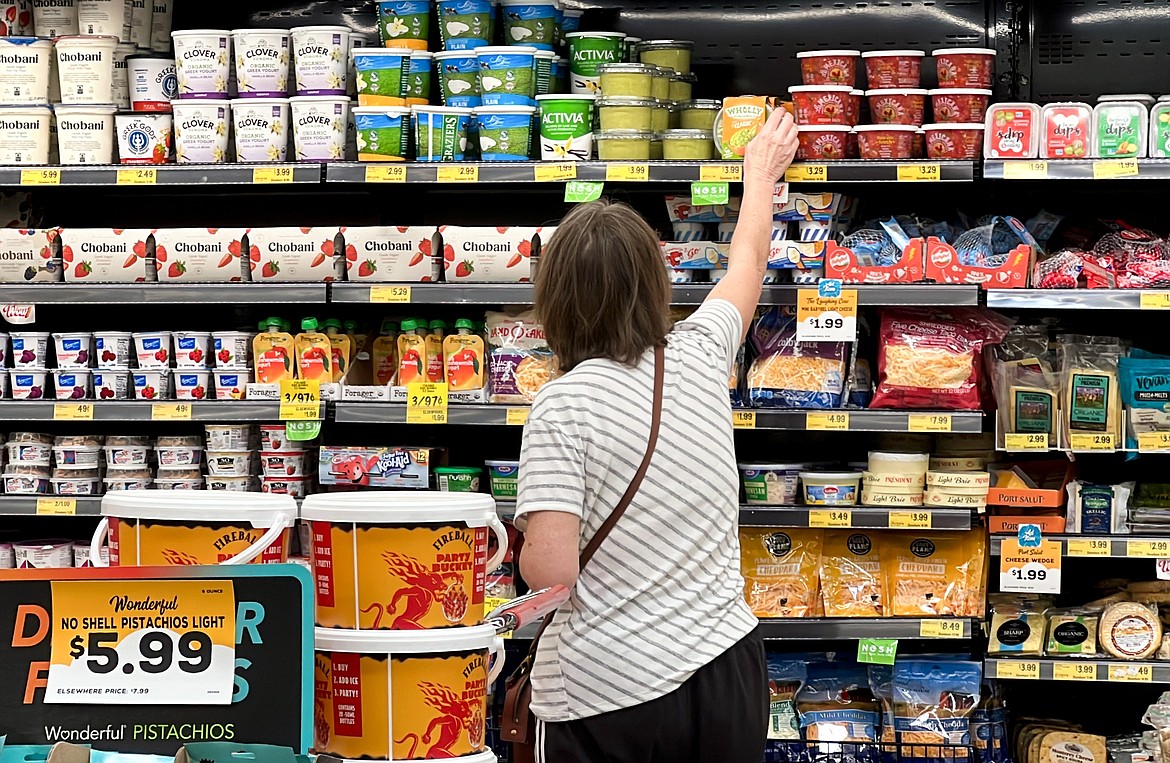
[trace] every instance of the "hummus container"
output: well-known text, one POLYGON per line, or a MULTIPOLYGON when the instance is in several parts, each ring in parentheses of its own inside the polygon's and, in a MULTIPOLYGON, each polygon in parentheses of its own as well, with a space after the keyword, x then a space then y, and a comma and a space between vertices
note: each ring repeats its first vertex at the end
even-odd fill
POLYGON ((108 331, 93 331, 96 362, 98 368, 125 369, 129 367, 131 355, 133 336, 130 332, 108 331))
POLYGON ((130 55, 126 58, 130 108, 135 112, 169 112, 171 108, 171 101, 178 97, 178 77, 174 58, 152 54, 130 55))
POLYGON ((260 492, 285 495, 302 500, 306 494, 307 480, 303 477, 261 477, 260 482, 260 492))
POLYGON ((967 160, 976 159, 981 156, 984 139, 984 126, 981 122, 973 124, 931 124, 923 126, 927 159, 956 160, 967 160))
POLYGON ((206 445, 208 450, 219 451, 243 451, 252 448, 252 429, 250 425, 209 425, 205 427, 206 445))
POLYGON ((290 453, 303 453, 305 448, 303 443, 287 440, 285 425, 261 425, 260 430, 260 448, 263 453, 271 454, 290 453))
POLYGON ((231 476, 235 477, 250 476, 252 472, 253 453, 249 450, 228 451, 207 450, 207 464, 209 476, 231 476))
POLYGON ((468 128, 473 110, 469 108, 427 106, 413 108, 416 156, 417 161, 424 162, 449 161, 463 161, 468 143, 468 128))
MULTIPOLYGON (((987 159, 1016 159, 1036 157, 1039 149, 1041 129, 1041 109, 1038 105, 1030 103, 1000 103, 989 107, 985 121, 984 154, 987 159)), ((1089 142, 1086 154, 1092 150, 1089 142)))
POLYGON ((526 45, 542 50, 552 51, 558 41, 556 17, 558 3, 554 0, 500 0, 501 16, 504 21, 504 38, 509 45, 526 45))
POLYGON ((491 497, 475 493, 411 491, 405 492, 361 492, 310 495, 301 508, 301 519, 309 524, 313 540, 311 547, 317 587, 316 623, 324 627, 403 630, 425 629, 433 639, 452 628, 461 632, 482 622, 485 614, 484 575, 498 566, 507 552, 508 538, 491 497), (411 585, 401 573, 413 565, 441 572, 443 596, 428 600, 418 607, 395 609, 383 605, 411 585), (495 553, 488 558, 489 539, 494 539, 495 553), (395 574, 385 575, 387 563, 395 574))
POLYGON ((155 478, 154 485, 155 490, 204 490, 205 486, 205 481, 201 478, 173 479, 160 478, 155 478))
POLYGON ((172 391, 171 386, 172 378, 170 369, 139 369, 132 372, 132 382, 134 390, 135 399, 144 400, 151 400, 170 399, 172 391))
POLYGON ((244 368, 240 369, 222 368, 216 368, 213 372, 213 376, 215 388, 215 400, 236 400, 245 398, 247 384, 251 383, 252 374, 250 369, 244 368))
POLYGON ((693 41, 679 40, 652 40, 636 43, 635 50, 641 63, 666 68, 678 73, 685 74, 691 74, 691 61, 694 45, 693 41))
POLYGON ((625 61, 624 48, 625 34, 618 32, 572 32, 565 35, 569 48, 569 76, 570 92, 577 94, 597 94, 600 90, 598 68, 603 65, 625 61))
POLYGON ((78 477, 54 477, 49 480, 52 486, 52 492, 57 495, 64 496, 88 496, 101 494, 103 485, 100 478, 78 477))
POLYGON ((596 137, 598 158, 602 161, 619 161, 623 160, 644 161, 651 159, 651 141, 655 133, 639 130, 611 130, 597 132, 596 137))
POLYGON ((486 162, 505 161, 529 161, 531 150, 531 137, 535 108, 530 106, 483 106, 475 109, 474 117, 478 130, 481 160, 486 162))
POLYGON ((60 468, 96 469, 103 463, 102 448, 98 446, 82 446, 78 447, 60 446, 53 446, 53 453, 56 466, 60 468))
POLYGON ((16 105, 21 104, 43 105, 48 103, 50 62, 54 54, 52 41, 33 37, 0 37, 0 103, 16 105))
POLYGON ((933 119, 938 123, 974 123, 983 121, 992 93, 991 89, 965 88, 930 89, 933 119))
POLYGON ((9 442, 4 445, 9 466, 19 465, 30 466, 42 466, 47 468, 51 464, 52 446, 46 443, 31 443, 9 442))
POLYGON ((166 164, 170 158, 172 142, 172 115, 168 113, 135 113, 115 115, 115 124, 118 138, 119 160, 121 164, 147 164, 151 165, 166 164))
POLYGON ((28 399, 33 400, 38 400, 46 398, 46 383, 49 375, 45 369, 29 368, 9 369, 9 387, 11 395, 14 400, 28 399))
MULTIPOLYGON (((433 58, 438 77, 440 95, 443 105, 458 107, 475 107, 482 104, 479 80, 479 62, 474 50, 468 49, 435 53, 433 58)), ((469 2, 477 2, 481 0, 465 0, 469 2)))
POLYGON ((663 148, 663 159, 670 161, 702 161, 714 159, 714 146, 711 132, 700 130, 676 129, 662 132, 663 148))
POLYGON ((97 557, 109 528, 111 566, 195 564, 284 562, 286 558, 288 532, 295 520, 297 509, 292 499, 270 496, 164 496, 156 493, 151 495, 106 496, 102 503, 103 518, 91 542, 91 557, 97 557))
POLYGON ((173 31, 171 35, 174 44, 178 98, 214 99, 220 100, 228 98, 228 85, 231 62, 230 33, 226 30, 205 30, 173 31))
POLYGON ((379 33, 382 43, 387 47, 403 47, 426 52, 428 46, 430 19, 432 8, 430 0, 377 0, 379 33))
POLYGON ((406 161, 409 156, 411 138, 410 134, 411 110, 405 107, 375 106, 360 106, 353 109, 357 148, 359 161, 406 161))
POLYGON ((679 102, 691 100, 693 97, 693 86, 697 79, 696 75, 690 74, 681 74, 672 72, 670 76, 670 80, 668 92, 668 98, 673 101, 679 102))
POLYGON ((144 477, 118 476, 118 472, 111 470, 103 480, 104 486, 106 492, 144 491, 150 489, 153 482, 152 478, 143 476, 144 477))
POLYGON ((808 468, 808 464, 738 464, 747 505, 791 505, 797 503, 800 472, 808 468))
POLYGON ((126 399, 130 396, 131 382, 129 369, 112 369, 100 368, 93 371, 91 375, 95 399, 102 400, 116 400, 126 399))
POLYGON ((798 142, 797 159, 804 160, 840 160, 848 158, 849 152, 849 139, 853 128, 842 125, 826 125, 822 126, 803 126, 798 128, 798 142))
POLYGON ((201 369, 205 368, 210 354, 211 334, 202 332, 173 332, 172 338, 175 366, 181 368, 201 369))
POLYGON ((43 106, 13 106, 0 108, 0 163, 14 165, 49 164, 51 110, 43 106))
POLYGON ((51 483, 47 475, 27 474, 13 474, 6 471, 3 477, 4 492, 8 494, 48 494, 51 483))
POLYGON ((925 55, 925 51, 903 50, 893 50, 889 51, 870 51, 861 54, 866 68, 868 86, 872 89, 893 88, 918 88, 921 81, 921 63, 925 55))
POLYGON ((717 116, 722 107, 721 102, 716 100, 699 99, 686 101, 679 104, 679 125, 681 129, 698 129, 708 131, 713 131, 717 116))
POLYGON ((360 48, 354 50, 356 85, 359 106, 406 106, 405 102, 412 50, 405 48, 360 48))
POLYGON ((861 58, 860 50, 818 50, 798 52, 796 57, 801 66, 802 82, 806 85, 843 85, 851 87, 855 86, 857 71, 861 58))
POLYGON ((111 468, 121 468, 147 466, 150 462, 150 448, 144 445, 107 445, 103 448, 105 455, 106 465, 111 468))
POLYGON ((305 451, 293 451, 262 451, 260 457, 262 472, 263 477, 302 477, 306 475, 304 467, 306 455, 305 451))
POLYGON ((889 124, 921 126, 925 120, 925 106, 927 91, 923 89, 880 89, 866 91, 866 96, 869 106, 871 120, 875 124, 889 124))
POLYGON ((436 7, 436 17, 439 21, 439 31, 444 50, 454 52, 470 50, 491 44, 491 32, 496 3, 489 0, 438 0, 436 7))
POLYGON ((225 331, 211 333, 211 345, 214 352, 213 357, 217 368, 229 368, 234 369, 246 367, 247 362, 250 354, 249 350, 253 335, 247 332, 225 331))
POLYGON ((64 369, 88 368, 93 357, 93 336, 88 332, 72 332, 70 333, 54 333, 55 355, 57 367, 64 369))
POLYGON ((13 365, 16 369, 35 368, 45 368, 48 358, 48 345, 50 334, 46 332, 35 332, 13 331, 10 335, 13 365))
POLYGON ((55 42, 57 71, 59 83, 61 102, 67 104, 108 104, 114 101, 113 89, 114 53, 119 40, 112 36, 90 37, 78 36, 58 38, 55 42))
POLYGON ((54 369, 53 373, 55 396, 57 400, 81 400, 90 398, 90 374, 89 370, 54 369))
POLYGON ((245 163, 285 162, 287 158, 290 118, 290 103, 288 98, 248 98, 231 100, 231 110, 234 130, 233 134, 236 162, 245 163))
POLYGON ((197 468, 202 462, 203 446, 166 447, 158 446, 155 450, 159 467, 164 468, 193 466, 197 468))
POLYGON ((992 49, 980 48, 935 49, 932 54, 935 60, 939 84, 942 88, 973 88, 988 89, 992 87, 996 52, 992 49))
POLYGON ((346 26, 306 26, 291 28, 291 40, 294 52, 295 90, 301 96, 327 95, 346 96, 349 42, 350 32, 346 26))
POLYGON ((795 113, 795 119, 798 126, 825 125, 850 125, 849 120, 852 110, 849 104, 853 88, 846 86, 816 85, 789 86, 789 92, 792 96, 795 113))
POLYGON ((228 127, 230 123, 230 105, 229 101, 195 100, 176 100, 172 105, 176 163, 218 164, 226 161, 228 145, 228 127))
POLYGON ((483 469, 475 467, 439 466, 432 469, 436 482, 436 488, 442 492, 479 493, 483 469))
POLYGON ((78 34, 87 36, 108 35, 124 41, 132 41, 132 3, 119 0, 74 0, 78 23, 78 34))
POLYGON ((79 34, 77 11, 74 0, 32 0, 34 28, 40 37, 51 39, 66 36, 74 36, 79 34))
POLYGON ((809 505, 857 505, 860 485, 861 472, 810 472, 806 471, 799 474, 803 490, 804 504, 809 505))
POLYGON ((281 98, 288 95, 288 78, 290 59, 290 32, 282 29, 236 29, 231 31, 238 98, 281 98))
POLYGON ((175 398, 179 400, 202 400, 211 399, 212 395, 210 388, 211 371, 204 369, 176 368, 173 374, 175 398))
MULTIPOLYGON (((30 541, 13 542, 13 547, 17 569, 48 569, 69 568, 73 567, 73 542, 64 540, 38 540, 30 541)), ((79 5, 85 0, 78 0, 79 5)))
MULTIPOLYGON (((657 68, 645 64, 623 63, 612 63, 599 66, 597 72, 601 94, 607 97, 630 97, 646 99, 653 97, 653 85, 657 68)), ((666 96, 669 97, 669 79, 666 96)))
POLYGON ((518 493, 518 461, 484 461, 488 472, 489 486, 492 497, 498 500, 515 501, 518 493))
POLYGON ((593 155, 595 96, 587 94, 544 94, 536 97, 540 112, 540 159, 547 161, 589 161, 593 155))
POLYGON ((54 109, 60 164, 67 165, 111 164, 114 160, 114 115, 116 110, 115 106, 91 105, 72 105, 58 104, 54 109))
POLYGON ((206 480, 207 489, 212 491, 235 492, 256 492, 256 481, 254 477, 250 476, 209 476, 206 480))
POLYGON ((535 61, 536 48, 518 46, 490 47, 477 48, 476 53, 480 68, 479 82, 483 106, 524 105, 534 105, 536 92, 535 61))
POLYGON ((1094 156, 1098 158, 1137 158, 1147 156, 1148 125, 1149 113, 1147 108, 1143 103, 1136 101, 1099 102, 1093 110, 1094 124, 1094 156))
POLYGON ((350 102, 347 96, 309 95, 290 98, 291 119, 293 128, 294 155, 295 161, 338 161, 344 159, 346 134, 349 117, 350 102))
POLYGON ((861 159, 880 160, 914 159, 914 141, 918 128, 911 125, 859 125, 854 128, 857 135, 860 155, 861 159))
POLYGON ((169 367, 171 356, 172 332, 160 331, 158 332, 132 333, 135 349, 137 362, 139 369, 153 369, 169 367))

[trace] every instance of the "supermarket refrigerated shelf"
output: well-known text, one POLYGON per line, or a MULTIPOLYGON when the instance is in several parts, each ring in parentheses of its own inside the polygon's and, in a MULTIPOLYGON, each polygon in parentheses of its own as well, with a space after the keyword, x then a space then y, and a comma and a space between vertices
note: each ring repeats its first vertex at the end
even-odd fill
POLYGON ((983 178, 994 180, 1160 180, 1170 179, 1170 159, 1131 159, 1127 160, 1109 159, 1034 159, 1030 160, 984 160, 983 165, 983 178))
POLYGON ((979 631, 979 621, 967 618, 760 618, 764 639, 801 640, 854 640, 864 638, 882 638, 906 640, 927 639, 969 640, 979 631))
POLYGON ((1170 305, 1170 291, 1131 289, 992 289, 987 291, 987 306, 996 309, 1030 309, 1049 310, 1082 308, 1123 310, 1166 309, 1165 305, 1170 305))
POLYGON ((1067 659, 987 658, 984 662, 984 678, 1018 680, 1067 681, 1086 681, 1128 683, 1170 683, 1170 662, 1067 659))
POLYGON ((133 186, 254 185, 320 184, 322 180, 322 164, 314 162, 299 163, 122 165, 0 166, 0 186, 44 187, 63 186, 133 186))
POLYGON ((785 172, 785 180, 792 183, 883 182, 969 182, 975 179, 975 161, 933 161, 911 160, 907 161, 877 160, 842 160, 817 163, 797 162, 785 172))
POLYGON ((969 509, 936 509, 922 508, 892 509, 863 506, 771 506, 746 505, 740 508, 740 525, 754 527, 815 527, 833 529, 885 529, 930 530, 969 530, 972 526, 973 515, 969 509))
POLYGON ((101 496, 84 496, 72 497, 41 495, 0 495, 0 516, 29 516, 33 515, 52 516, 100 516, 101 496))
POLYGON ((186 421, 209 422, 254 422, 279 421, 279 403, 272 401, 233 400, 229 401, 95 401, 15 400, 0 402, 0 420, 9 422, 24 421, 67 421, 73 423, 89 421, 132 422, 165 421, 170 423, 186 421), (187 411, 178 410, 183 405, 188 407, 187 411))
POLYGON ((23 304, 247 304, 255 305, 274 304, 325 304, 328 299, 328 284, 318 283, 256 284, 252 283, 186 284, 143 283, 129 284, 94 284, 47 283, 43 284, 5 284, 0 288, 5 302, 23 304))
MULTIPOLYGON (((1043 539, 1055 541, 1060 544, 1062 556, 1070 558, 1124 558, 1147 559, 1170 558, 1170 535, 1162 536, 1140 535, 1046 535, 1043 539)), ((1000 555, 1004 538, 1010 539, 1014 536, 994 536, 990 537, 990 554, 1000 555)))

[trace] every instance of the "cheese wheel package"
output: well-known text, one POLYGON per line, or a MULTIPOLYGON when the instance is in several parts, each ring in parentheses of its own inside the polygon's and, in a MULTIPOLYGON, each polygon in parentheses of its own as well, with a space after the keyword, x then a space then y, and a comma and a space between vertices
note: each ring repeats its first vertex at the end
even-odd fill
POLYGON ((826 531, 821 562, 821 591, 826 617, 882 617, 884 609, 882 594, 881 568, 878 544, 872 534, 858 531, 826 531))
POLYGON ((1161 644, 1163 632, 1156 608, 1134 602, 1117 602, 1107 606, 1101 616, 1098 632, 1098 638, 1101 649, 1112 656, 1124 659, 1147 659, 1156 652, 1161 644))
POLYGON ((822 530, 758 528, 741 527, 739 531, 741 550, 741 571, 745 580, 745 594, 747 602, 756 616, 768 618, 787 617, 813 617, 820 604, 819 573, 824 535, 822 530))

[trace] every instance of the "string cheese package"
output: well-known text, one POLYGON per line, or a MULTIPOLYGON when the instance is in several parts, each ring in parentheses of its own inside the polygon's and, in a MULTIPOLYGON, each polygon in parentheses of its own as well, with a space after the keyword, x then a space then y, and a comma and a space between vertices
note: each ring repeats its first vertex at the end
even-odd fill
POLYGON ((820 605, 819 574, 823 541, 823 530, 754 528, 741 527, 739 531, 741 550, 741 571, 745 581, 745 597, 756 617, 813 617, 820 605))
POLYGON ((746 377, 748 399, 752 407, 772 407, 818 409, 840 408, 843 404, 849 349, 849 344, 837 342, 796 342, 796 311, 790 307, 772 307, 762 311, 750 330, 749 339, 754 356, 746 377))

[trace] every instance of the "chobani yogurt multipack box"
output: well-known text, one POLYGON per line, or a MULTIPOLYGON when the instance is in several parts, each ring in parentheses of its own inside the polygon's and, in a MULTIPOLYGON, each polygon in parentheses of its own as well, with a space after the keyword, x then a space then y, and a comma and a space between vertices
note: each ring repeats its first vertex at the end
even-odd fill
POLYGON ((172 228, 154 230, 153 235, 155 258, 157 265, 157 277, 160 282, 238 282, 247 280, 247 270, 244 263, 248 261, 244 248, 244 231, 240 229, 216 228, 172 228))
POLYGON ((155 260, 150 249, 151 229, 61 228, 57 240, 66 282, 105 282, 118 283, 151 282, 156 280, 155 260))
POLYGON ((57 229, 0 228, 0 283, 50 282, 60 281, 62 277, 62 265, 54 250, 53 243, 58 234, 57 229))
POLYGON ((439 250, 435 226, 363 226, 340 228, 344 249, 346 275, 349 281, 384 282, 422 282, 439 280, 441 260, 435 255, 439 250))
POLYGON ((479 227, 441 226, 439 230, 442 240, 444 278, 446 282, 529 282, 532 278, 532 259, 541 234, 551 237, 554 227, 479 227))
POLYGON ((246 235, 251 273, 251 281, 256 282, 319 282, 337 280, 344 273, 338 253, 340 236, 335 229, 290 227, 250 228, 246 235))

